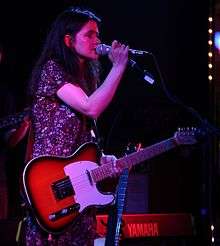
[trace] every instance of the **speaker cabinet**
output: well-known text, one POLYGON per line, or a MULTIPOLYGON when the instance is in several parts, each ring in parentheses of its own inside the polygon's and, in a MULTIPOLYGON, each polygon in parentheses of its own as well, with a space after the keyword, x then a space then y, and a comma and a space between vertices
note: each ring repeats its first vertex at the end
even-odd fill
POLYGON ((137 214, 138 213, 148 213, 149 211, 149 206, 148 202, 149 198, 148 189, 148 178, 147 174, 131 173, 129 176, 128 181, 126 195, 124 207, 124 213, 128 214, 133 213, 137 214))

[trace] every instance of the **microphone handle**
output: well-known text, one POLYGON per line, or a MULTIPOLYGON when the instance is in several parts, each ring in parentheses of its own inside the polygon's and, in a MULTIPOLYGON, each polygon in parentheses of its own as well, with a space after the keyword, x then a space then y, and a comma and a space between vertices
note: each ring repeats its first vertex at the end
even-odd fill
POLYGON ((134 55, 142 55, 149 54, 149 52, 140 50, 129 49, 129 52, 134 55))
MULTIPOLYGON (((139 55, 152 54, 150 52, 146 51, 131 49, 129 49, 129 52, 134 55, 139 55)), ((105 49, 107 52, 107 53, 110 52, 111 48, 112 47, 108 45, 104 45, 105 49)))

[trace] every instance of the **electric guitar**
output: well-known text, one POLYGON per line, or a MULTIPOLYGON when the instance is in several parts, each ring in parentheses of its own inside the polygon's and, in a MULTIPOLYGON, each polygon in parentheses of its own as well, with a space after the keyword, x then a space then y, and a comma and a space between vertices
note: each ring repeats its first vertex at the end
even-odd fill
MULTIPOLYGON (((111 163, 100 166, 98 164, 100 156, 97 145, 91 142, 82 145, 70 156, 66 157, 46 156, 40 156, 31 160, 26 166, 23 172, 23 184, 26 197, 34 212, 39 225, 48 232, 53 233, 58 233, 63 231, 67 225, 75 222, 86 209, 92 206, 106 206, 114 203, 115 196, 110 193, 101 193, 96 186, 97 182, 113 175, 114 169, 111 163)), ((131 167, 176 147, 180 145, 193 144, 197 142, 196 136, 197 129, 194 128, 180 129, 170 138, 138 151, 116 160, 116 166, 120 173, 126 168, 130 169, 131 167)))

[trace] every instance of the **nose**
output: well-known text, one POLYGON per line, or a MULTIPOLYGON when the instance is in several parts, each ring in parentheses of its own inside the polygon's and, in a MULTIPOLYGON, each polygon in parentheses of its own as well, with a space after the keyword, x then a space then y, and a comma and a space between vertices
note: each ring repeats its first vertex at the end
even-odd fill
POLYGON ((96 37, 96 43, 97 45, 101 43, 101 39, 100 41, 99 37, 96 37))

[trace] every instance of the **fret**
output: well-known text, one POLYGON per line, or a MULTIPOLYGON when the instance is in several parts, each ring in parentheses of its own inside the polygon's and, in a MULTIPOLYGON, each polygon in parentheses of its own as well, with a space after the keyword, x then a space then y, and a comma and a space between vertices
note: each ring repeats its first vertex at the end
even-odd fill
MULTIPOLYGON (((177 144, 174 138, 169 139, 161 142, 146 148, 137 152, 132 153, 116 161, 116 165, 121 171, 126 168, 130 168, 135 165, 143 161, 151 158, 170 149, 174 148, 177 144)), ((112 175, 111 167, 108 165, 104 165, 102 166, 97 168, 91 171, 94 181, 97 182, 102 180, 112 175)))
POLYGON ((92 175, 92 179, 96 184, 97 180, 97 169, 92 170, 90 172, 91 177, 92 175))
POLYGON ((103 168, 102 166, 99 170, 99 178, 102 179, 103 177, 103 168))
MULTIPOLYGON (((134 152, 126 156, 116 160, 116 166, 119 170, 118 174, 122 172, 125 168, 129 169, 133 166, 139 163, 152 158, 173 148, 181 144, 192 144, 196 143, 196 139, 194 137, 195 133, 195 129, 193 128, 192 130, 188 131, 179 130, 179 131, 175 133, 174 137, 172 137, 161 142, 145 148, 137 152, 134 152)), ((112 176, 113 172, 112 166, 106 164, 91 171, 95 182, 103 180, 104 178, 112 176)))
POLYGON ((112 176, 113 172, 112 174, 112 170, 111 166, 110 166, 106 164, 104 165, 103 165, 95 169, 91 170, 91 173, 94 181, 97 182, 102 180, 106 178, 107 177, 108 177, 112 176))
POLYGON ((132 153, 122 158, 117 160, 117 164, 119 168, 123 169, 124 168, 131 168, 132 166, 137 164, 143 161, 151 158, 158 155, 159 154, 167 151, 177 146, 177 144, 174 138, 171 138, 166 140, 151 146, 137 152, 132 153))
POLYGON ((102 166, 103 174, 103 178, 106 178, 108 176, 109 172, 109 166, 108 165, 104 165, 102 166))

